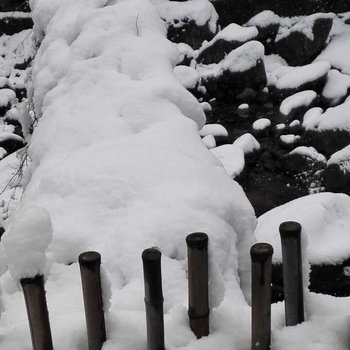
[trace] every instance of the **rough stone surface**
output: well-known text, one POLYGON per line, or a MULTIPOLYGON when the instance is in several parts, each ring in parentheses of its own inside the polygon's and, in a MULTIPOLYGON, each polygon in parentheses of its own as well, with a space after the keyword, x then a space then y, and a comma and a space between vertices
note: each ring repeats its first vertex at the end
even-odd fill
POLYGON ((185 19, 187 18, 181 20, 182 25, 178 26, 179 25, 175 26, 171 24, 168 27, 168 31, 167 36, 170 41, 177 43, 186 43, 194 49, 198 49, 202 44, 204 40, 210 41, 216 34, 210 31, 208 23, 206 25, 202 26, 197 25, 195 21, 191 19, 185 19))
POLYGON ((219 24, 223 27, 233 22, 240 24, 246 23, 250 18, 264 10, 268 9, 281 16, 289 17, 292 16, 308 15, 321 12, 327 13, 328 12, 342 13, 350 11, 350 1, 346 0, 265 0, 215 0, 213 4, 219 16, 219 24))
POLYGON ((291 31, 288 36, 282 38, 275 43, 275 49, 276 53, 286 60, 288 64, 293 66, 304 65, 310 63, 319 55, 326 44, 326 41, 332 27, 333 21, 331 18, 319 18, 315 20, 312 31, 314 36, 314 40, 310 40, 302 31, 291 31))
POLYGON ((219 101, 223 101, 228 100, 233 102, 233 100, 244 96, 252 91, 258 91, 266 86, 266 74, 263 61, 259 59, 255 67, 253 67, 243 72, 233 72, 226 70, 219 77, 212 77, 202 82, 211 98, 214 97, 219 101))
POLYGON ((324 182, 325 190, 330 192, 343 193, 350 195, 350 173, 342 171, 338 165, 336 164, 332 164, 328 166, 327 167, 324 172, 324 182))

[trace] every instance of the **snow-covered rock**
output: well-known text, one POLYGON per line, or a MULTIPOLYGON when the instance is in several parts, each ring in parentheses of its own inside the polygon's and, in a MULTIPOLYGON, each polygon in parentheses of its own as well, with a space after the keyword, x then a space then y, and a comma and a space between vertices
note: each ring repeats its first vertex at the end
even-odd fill
POLYGON ((220 31, 213 39, 208 42, 204 42, 198 51, 197 62, 205 64, 215 63, 219 63, 223 58, 233 50, 245 43, 256 38, 258 34, 258 30, 254 27, 242 27, 234 23, 231 23, 220 31))

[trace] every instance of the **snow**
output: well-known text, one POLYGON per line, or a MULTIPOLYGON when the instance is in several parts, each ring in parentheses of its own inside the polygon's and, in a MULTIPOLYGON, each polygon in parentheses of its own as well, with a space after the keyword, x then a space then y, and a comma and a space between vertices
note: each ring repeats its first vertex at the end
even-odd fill
POLYGON ((335 107, 328 108, 324 113, 320 113, 320 109, 310 112, 310 114, 304 116, 304 120, 303 125, 306 130, 315 130, 319 131, 330 130, 350 130, 350 101, 345 101, 344 103, 335 107))
POLYGON ((14 91, 10 89, 4 88, 6 89, 0 89, 0 107, 5 107, 13 101, 16 97, 16 95, 14 91))
POLYGON ((281 262, 282 257, 280 239, 278 228, 280 224, 285 221, 296 221, 300 223, 304 232, 307 236, 308 242, 308 259, 311 264, 337 264, 350 257, 348 246, 349 236, 347 228, 349 224, 350 212, 350 197, 344 194, 326 193, 319 193, 299 198, 272 210, 259 217, 257 226, 255 233, 257 240, 269 243, 274 247, 273 262, 281 262))
POLYGON ((327 167, 328 166, 332 164, 336 164, 339 166, 340 170, 344 172, 345 173, 349 173, 350 171, 350 145, 349 145, 339 151, 334 153, 330 158, 327 163, 327 167))
POLYGON ((174 73, 181 83, 186 89, 194 89, 197 87, 200 78, 198 72, 193 68, 186 66, 179 65, 181 66, 176 66, 174 69, 174 73))
POLYGON ((45 209, 38 207, 27 207, 26 209, 20 210, 11 216, 11 220, 7 224, 6 232, 2 238, 2 242, 4 246, 9 270, 14 279, 28 278, 32 278, 38 275, 43 275, 46 271, 46 257, 45 253, 52 238, 52 227, 50 217, 45 209))
POLYGON ((233 145, 242 149, 245 155, 246 154, 252 153, 255 151, 261 150, 260 149, 260 145, 258 141, 256 140, 254 136, 249 133, 246 133, 238 138, 234 141, 233 145))
POLYGON ((30 12, 12 11, 10 12, 1 12, 0 15, 0 19, 7 18, 5 17, 20 18, 31 18, 31 14, 30 12))
POLYGON ((203 26, 207 24, 209 28, 212 33, 216 33, 217 29, 218 14, 217 14, 213 5, 209 1, 205 0, 191 0, 184 2, 170 1, 166 1, 160 2, 157 6, 159 13, 160 17, 166 21, 168 25, 170 24, 176 27, 183 25, 184 19, 189 20, 194 20, 198 26, 203 26), (175 23, 175 19, 179 20, 179 22, 175 23))
POLYGON ((324 61, 321 61, 310 64, 298 67, 289 67, 286 73, 279 77, 276 83, 276 88, 281 89, 291 89, 296 88, 308 82, 311 82, 316 80, 327 74, 331 67, 329 63, 324 61))
POLYGON ((288 125, 291 127, 295 127, 300 125, 301 124, 299 120, 294 120, 288 125))
POLYGON ((339 69, 343 73, 350 74, 350 58, 349 54, 350 50, 350 39, 349 32, 350 34, 350 29, 347 28, 342 34, 334 36, 331 41, 323 51, 316 59, 315 61, 326 61, 330 63, 333 67, 339 69))
POLYGON ((279 24, 280 22, 280 17, 273 12, 269 10, 265 10, 252 17, 247 23, 247 25, 254 26, 258 26, 264 28, 270 26, 268 25, 279 24))
POLYGON ((287 30, 285 27, 281 26, 279 31, 276 37, 276 42, 288 36, 293 32, 300 32, 304 34, 309 40, 313 41, 314 39, 313 29, 314 23, 317 19, 324 18, 328 18, 333 19, 336 15, 332 13, 316 13, 305 17, 296 22, 291 28, 287 28, 287 30))
POLYGON ((300 140, 301 137, 298 135, 290 134, 286 134, 288 135, 281 135, 280 138, 281 141, 286 144, 292 144, 299 140, 300 140))
POLYGON ((286 127, 284 123, 279 123, 281 124, 277 124, 276 127, 277 130, 282 130, 286 128, 284 127, 286 127))
POLYGON ((209 150, 210 149, 216 147, 216 141, 213 135, 207 135, 202 138, 202 141, 206 146, 209 150))
POLYGON ((233 144, 225 144, 209 150, 221 161, 221 162, 225 169, 228 175, 233 178, 239 175, 243 171, 245 164, 244 152, 242 148, 237 146, 233 144))
POLYGON ((254 122, 252 126, 254 130, 263 130, 270 126, 271 126, 271 121, 267 118, 260 118, 254 122))
POLYGON ((199 132, 200 136, 204 137, 205 136, 209 135, 218 136, 228 136, 228 133, 225 127, 219 124, 207 124, 203 126, 203 127, 199 132))
MULTIPOLYGON (((42 43, 34 62, 32 93, 38 124, 30 141, 28 157, 26 148, 21 151, 22 158, 11 155, 0 161, 0 182, 5 188, 0 205, 4 218, 11 214, 4 239, 0 244, 1 348, 15 350, 30 346, 30 336, 23 295, 16 280, 26 274, 45 273, 47 295, 55 350, 87 349, 86 330, 77 257, 84 250, 98 250, 102 256, 102 277, 108 337, 104 350, 141 350, 147 347, 141 255, 143 249, 157 245, 163 253, 162 261, 166 341, 166 349, 207 350, 215 348, 245 350, 250 346, 251 324, 249 301, 250 278, 249 250, 255 239, 252 233, 256 224, 254 212, 240 186, 229 177, 244 169, 244 155, 259 146, 251 134, 244 135, 233 144, 207 149, 216 139, 209 133, 201 139, 205 119, 203 111, 207 106, 199 103, 186 90, 176 73, 184 74, 185 68, 175 68, 186 51, 191 58, 194 54, 188 46, 170 43, 166 38, 166 24, 159 19, 159 11, 172 25, 177 15, 186 15, 205 26, 208 18, 215 33, 217 16, 210 2, 194 0, 182 3, 153 0, 108 1, 104 0, 32 0, 35 40, 42 43), (187 316, 186 234, 204 230, 209 236, 210 306, 211 335, 198 341, 189 328, 187 316), (18 178, 22 178, 21 166, 30 156, 31 161, 23 176, 24 194, 14 213, 13 208, 19 199, 18 178), (11 252, 12 247, 25 250, 29 255, 11 252), (35 259, 35 264, 23 264, 26 257, 35 259), (21 258, 12 266, 10 256, 21 258), (49 243, 51 226, 54 235, 49 243), (16 243, 5 246, 8 240, 16 243)), ((308 321, 295 327, 284 327, 284 303, 272 304, 272 348, 277 350, 306 349, 348 349, 348 314, 350 299, 309 294, 306 300, 308 321)), ((349 196, 324 193, 293 205, 300 217, 276 215, 272 214, 274 221, 304 218, 303 228, 309 236, 309 250, 313 259, 315 242, 323 247, 326 255, 316 249, 316 260, 341 259, 348 253, 345 228, 349 226, 349 196), (335 241, 326 240, 331 233, 335 241)), ((264 55, 261 43, 251 42, 217 65, 203 68, 218 73, 223 69, 244 70, 255 65, 264 55)), ((33 38, 29 30, 12 41, 5 37, 0 38, 3 53, 27 34, 27 51, 33 38)), ((274 57, 278 72, 270 77, 276 80, 295 70, 274 57)), ((9 112, 28 128, 30 117, 22 113, 18 105, 9 112)), ((322 113, 322 109, 311 109, 304 118, 304 123, 322 113)), ((0 59, 0 66, 14 78, 14 71, 0 59)), ((268 224, 264 230, 269 237, 276 232, 268 224)), ((23 75, 16 84, 22 86, 27 76, 23 75)), ((289 27, 300 19, 285 20, 289 27)), ((314 155, 312 150, 296 150, 301 153, 314 155)))
POLYGON ((312 108, 306 112, 303 118, 303 122, 302 125, 305 129, 312 128, 312 127, 322 114, 323 113, 323 109, 319 107, 315 107, 313 108, 312 108))
POLYGON ((284 99, 281 104, 279 109, 282 114, 287 115, 288 115, 294 110, 301 107, 306 107, 310 105, 314 102, 317 97, 317 93, 315 91, 309 90, 305 90, 307 91, 302 91, 295 94, 284 99))
POLYGON ((219 40, 222 40, 230 42, 239 42, 243 43, 253 39, 257 37, 258 33, 257 28, 253 27, 243 27, 235 23, 231 23, 221 30, 216 35, 213 39, 208 42, 204 42, 204 43, 198 51, 198 55, 219 40))
POLYGON ((222 61, 217 64, 204 65, 200 64, 197 67, 197 68, 202 79, 206 79, 219 76, 225 71, 236 72, 243 72, 247 70, 256 66, 258 60, 262 59, 264 52, 264 46, 260 42, 252 40, 242 45, 236 49, 231 51, 222 61))
POLYGON ((326 161, 326 157, 321 154, 313 147, 300 146, 296 148, 289 153, 290 155, 297 154, 311 159, 315 161, 325 163, 326 161))
MULTIPOLYGON (((25 170, 24 191, 21 202, 21 213, 26 213, 36 206, 48 211, 52 224, 53 238, 46 252, 49 264, 46 286, 55 350, 86 348, 86 331, 77 258, 82 251, 95 250, 101 253, 103 267, 110 285, 110 308, 106 314, 108 337, 104 349, 145 349, 146 333, 141 255, 143 249, 157 245, 162 250, 162 259, 166 344, 168 349, 211 349, 217 342, 224 348, 233 348, 249 342, 250 308, 248 304, 250 289, 249 249, 254 240, 253 233, 256 223, 254 212, 241 187, 229 177, 219 160, 204 146, 198 131, 206 124, 203 108, 175 77, 174 68, 180 58, 177 46, 166 39, 166 25, 159 17, 156 7, 146 0, 132 0, 108 3, 98 0, 32 0, 36 39, 42 41, 33 65, 33 99, 38 122, 29 145, 30 166, 25 170), (209 236, 210 303, 213 333, 199 342, 188 327, 187 312, 186 235, 195 231, 205 231, 209 236), (243 321, 246 326, 243 331, 237 328, 243 321)), ((0 278, 3 310, 0 321, 2 347, 13 350, 22 350, 30 341, 23 295, 7 271, 0 278)), ((31 223, 27 214, 22 220, 14 216, 7 237, 15 240, 22 224, 31 223)), ((235 147, 244 159, 243 151, 235 147)))
POLYGON ((324 88, 322 92, 322 96, 330 100, 332 105, 335 105, 339 103, 341 99, 345 97, 347 93, 348 89, 350 89, 350 75, 340 73, 337 69, 333 69, 328 72, 327 81, 324 88))
POLYGON ((245 103, 241 104, 238 106, 239 111, 240 110, 245 110, 249 109, 249 104, 245 103))

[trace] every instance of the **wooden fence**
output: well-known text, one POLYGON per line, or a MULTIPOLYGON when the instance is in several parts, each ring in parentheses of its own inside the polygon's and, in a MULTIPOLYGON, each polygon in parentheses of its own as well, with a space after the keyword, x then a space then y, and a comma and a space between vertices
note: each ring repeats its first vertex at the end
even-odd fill
MULTIPOLYGON (((272 246, 267 243, 257 243, 250 248, 252 268, 252 325, 251 346, 252 350, 269 350, 271 343, 271 264, 273 252, 272 246)), ((186 239, 188 254, 188 287, 189 299, 188 310, 189 326, 198 339, 209 334, 208 263, 208 236, 204 233, 191 233, 186 239)), ((286 326, 292 326, 304 321, 303 288, 301 250, 301 227, 299 223, 289 221, 281 224, 279 228, 282 246, 286 326)), ((88 345, 89 350, 100 350, 106 339, 105 318, 104 320, 100 271, 101 257, 99 253, 91 251, 83 253, 79 256, 86 321, 88 345)), ((144 276, 146 320, 147 328, 147 350, 165 350, 164 335, 163 300, 161 266, 161 251, 156 248, 150 248, 143 251, 142 256, 144 276)), ((45 293, 43 275, 32 278, 21 279, 27 309, 32 341, 33 350, 52 350, 53 347, 45 293)))

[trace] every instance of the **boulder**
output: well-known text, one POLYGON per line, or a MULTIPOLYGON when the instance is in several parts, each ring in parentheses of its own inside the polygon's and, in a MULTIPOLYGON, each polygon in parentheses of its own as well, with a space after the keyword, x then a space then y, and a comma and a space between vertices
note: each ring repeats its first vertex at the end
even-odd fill
POLYGON ((257 39, 258 32, 255 27, 242 27, 236 24, 232 23, 219 32, 211 41, 205 42, 199 50, 197 61, 199 63, 207 64, 212 63, 218 63, 228 54, 233 50, 245 43, 251 40, 257 39))
POLYGON ((262 58, 264 54, 264 49, 262 44, 256 41, 250 41, 229 53, 220 63, 206 66, 199 64, 198 69, 203 83, 210 97, 214 97, 219 101, 228 101, 232 102, 240 97, 244 98, 246 93, 253 91, 261 91, 266 85, 266 74, 264 64, 262 58))
POLYGON ((210 2, 206 0, 193 0, 191 1, 168 1, 158 4, 157 8, 161 18, 166 22, 168 29, 167 36, 170 41, 177 43, 185 43, 189 45, 194 49, 198 49, 202 44, 204 40, 211 40, 218 31, 218 15, 210 2))
POLYGON ((327 80, 327 75, 331 67, 328 62, 321 61, 298 67, 281 67, 282 72, 274 72, 276 75, 276 80, 274 84, 269 87, 275 101, 281 101, 288 97, 301 91, 310 90, 314 91, 318 94, 321 95, 327 80))
POLYGON ((319 55, 326 45, 327 39, 333 24, 333 15, 327 14, 316 14, 306 17, 292 26, 292 27, 284 31, 280 32, 276 39, 275 49, 277 54, 284 58, 288 63, 290 65, 294 66, 307 64, 311 62, 319 55))
POLYGON ((250 26, 254 26, 258 29, 258 33, 257 40, 263 43, 265 48, 265 54, 269 55, 275 51, 275 39, 279 30, 280 26, 280 17, 273 12, 269 10, 265 10, 250 19, 246 24, 246 25, 250 26))
POLYGON ((6 17, 0 18, 0 36, 5 34, 6 35, 12 35, 19 32, 23 30, 29 29, 33 27, 33 20, 29 17, 25 16, 27 17, 6 17))

